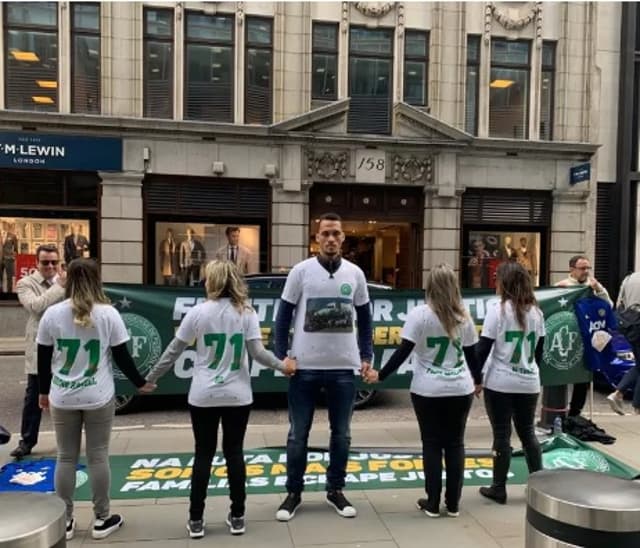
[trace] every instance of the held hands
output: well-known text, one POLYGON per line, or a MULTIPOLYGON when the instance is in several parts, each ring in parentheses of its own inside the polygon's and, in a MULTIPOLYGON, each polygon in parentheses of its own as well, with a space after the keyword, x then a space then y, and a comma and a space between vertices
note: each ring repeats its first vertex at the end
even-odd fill
POLYGON ((38 399, 39 408, 45 411, 49 411, 49 399, 48 395, 41 395, 43 394, 39 395, 39 401, 38 399))
POLYGON ((297 362, 295 358, 291 358, 287 356, 284 358, 283 363, 285 367, 284 372, 283 370, 284 375, 288 377, 292 377, 295 373, 297 368, 297 362))
POLYGON ((151 394, 157 387, 158 386, 154 383, 147 381, 144 385, 138 388, 138 392, 141 394, 151 394))
POLYGON ((474 394, 476 398, 479 398, 482 392, 483 386, 482 384, 476 384, 474 388, 474 394))
POLYGON ((379 372, 376 370, 370 367, 367 371, 362 374, 363 379, 366 384, 374 384, 378 382, 379 382, 379 372))

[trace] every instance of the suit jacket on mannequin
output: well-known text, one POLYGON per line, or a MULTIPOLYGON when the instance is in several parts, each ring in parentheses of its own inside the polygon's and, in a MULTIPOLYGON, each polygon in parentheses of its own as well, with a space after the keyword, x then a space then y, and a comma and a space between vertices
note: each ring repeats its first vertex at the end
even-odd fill
MULTIPOLYGON (((242 274, 249 274, 249 265, 252 255, 248 248, 238 244, 236 247, 235 259, 235 263, 242 274)), ((218 260, 231 260, 230 250, 231 246, 227 244, 219 248, 216 252, 215 258, 218 260)))
POLYGON ((64 243, 64 255, 65 263, 68 264, 75 258, 82 257, 85 252, 89 250, 89 240, 83 235, 75 235, 71 234, 66 237, 64 243))

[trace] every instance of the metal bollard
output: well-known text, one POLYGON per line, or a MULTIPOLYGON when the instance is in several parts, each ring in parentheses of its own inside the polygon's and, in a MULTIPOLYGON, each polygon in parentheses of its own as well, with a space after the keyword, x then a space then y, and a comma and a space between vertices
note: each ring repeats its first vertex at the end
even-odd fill
POLYGON ((62 548, 66 546, 66 507, 62 500, 54 495, 36 493, 16 492, 0 493, 0 548, 62 548))
POLYGON ((577 547, 596 548, 640 548, 640 483, 616 478, 600 473, 580 470, 556 469, 537 472, 530 476, 527 487, 527 507, 525 531, 525 548, 577 547))

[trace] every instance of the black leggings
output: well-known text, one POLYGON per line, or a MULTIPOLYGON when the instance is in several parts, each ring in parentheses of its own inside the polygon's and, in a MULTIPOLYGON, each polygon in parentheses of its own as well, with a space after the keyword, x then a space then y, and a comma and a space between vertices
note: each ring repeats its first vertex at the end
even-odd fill
POLYGON ((535 415, 537 402, 539 394, 513 393, 498 392, 485 388, 484 393, 485 406, 491 423, 493 434, 493 451, 497 457, 503 457, 508 464, 512 450, 510 444, 512 419, 519 438, 522 444, 529 472, 534 472, 542 468, 542 459, 540 446, 535 435, 535 415))
POLYGON ((425 473, 425 487, 430 506, 439 507, 442 487, 442 459, 444 454, 446 473, 445 503, 449 511, 458 511, 464 475, 464 436, 467 419, 472 403, 472 396, 426 397, 411 393, 411 398, 420 429, 423 449, 423 465, 425 473))
POLYGON ((208 487, 211 474, 211 464, 216 451, 218 425, 222 421, 222 448, 226 462, 231 504, 231 512, 234 517, 244 516, 246 493, 245 485, 246 477, 246 471, 243 452, 243 443, 249 417, 251 406, 221 407, 197 407, 189 405, 195 442, 195 455, 192 474, 189 512, 191 520, 202 520, 208 487))

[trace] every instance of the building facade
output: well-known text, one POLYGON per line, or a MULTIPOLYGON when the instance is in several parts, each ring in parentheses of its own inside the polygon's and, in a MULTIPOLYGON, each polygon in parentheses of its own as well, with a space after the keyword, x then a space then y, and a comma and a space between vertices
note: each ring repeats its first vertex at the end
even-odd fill
MULTIPOLYGON (((56 243, 68 256, 91 255, 100 259, 105 281, 157 284, 195 284, 203 262, 225 253, 227 227, 239 227, 249 271, 283 271, 315 252, 313 238, 317 216, 329 210, 343 215, 347 239, 343 253, 361 265, 369 278, 402 287, 420 287, 430 266, 445 260, 458 270, 464 287, 492 287, 495 268, 505 258, 515 258, 528 269, 537 285, 547 285, 565 276, 570 255, 595 253, 597 187, 615 182, 621 11, 620 3, 528 2, 175 2, 26 3, 3 2, 0 68, 5 80, 0 92, 0 214, 5 232, 15 234, 15 256, 32 254, 39 243, 56 243)), ((3 297, 11 303, 8 269, 3 268, 3 297)), ((25 268, 13 265, 14 279, 25 268)))

